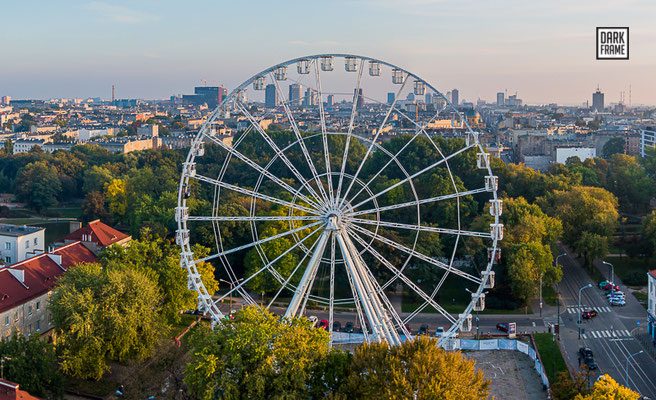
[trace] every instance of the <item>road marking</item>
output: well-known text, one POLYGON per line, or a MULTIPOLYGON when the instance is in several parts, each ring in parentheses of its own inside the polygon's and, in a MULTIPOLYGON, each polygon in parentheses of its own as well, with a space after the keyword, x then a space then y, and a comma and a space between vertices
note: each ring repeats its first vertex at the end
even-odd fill
POLYGON ((536 323, 534 322, 532 322, 532 326, 535 327, 536 325, 536 323))
POLYGON ((586 334, 585 334, 580 335, 584 338, 582 339, 587 339, 586 334))
POLYGON ((602 331, 605 337, 610 337, 610 335, 608 331, 606 330, 607 331, 602 331))
POLYGON ((597 338, 597 333, 596 335, 595 331, 590 331, 590 334, 595 338, 597 338))
POLYGON ((569 309, 568 307, 567 312, 571 314, 574 313, 574 310, 570 308, 569 309))

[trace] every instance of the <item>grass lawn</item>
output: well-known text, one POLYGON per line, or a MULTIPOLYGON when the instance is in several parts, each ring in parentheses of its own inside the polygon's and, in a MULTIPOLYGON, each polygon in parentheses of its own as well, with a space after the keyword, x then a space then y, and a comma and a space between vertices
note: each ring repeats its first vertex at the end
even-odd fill
POLYGON ((605 261, 613 264, 615 275, 619 277, 622 281, 624 283, 631 286, 643 286, 647 284, 647 278, 646 274, 650 267, 646 264, 644 259, 632 258, 625 256, 623 257, 606 257, 605 261))
POLYGON ((631 293, 634 295, 634 296, 640 303, 646 310, 647 308, 648 304, 648 295, 644 293, 636 291, 631 293))
POLYGON ((567 367, 559 347, 558 348, 558 343, 553 344, 553 335, 550 333, 537 333, 533 335, 534 337, 535 343, 544 367, 548 378, 551 380, 553 376, 557 376, 560 371, 568 372, 567 367), (555 355, 555 374, 553 374, 554 360, 555 355))

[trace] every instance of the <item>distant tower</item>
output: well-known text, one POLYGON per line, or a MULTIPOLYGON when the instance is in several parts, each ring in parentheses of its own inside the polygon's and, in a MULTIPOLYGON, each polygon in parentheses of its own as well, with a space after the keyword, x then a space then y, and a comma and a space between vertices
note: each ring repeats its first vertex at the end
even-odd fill
POLYGON ((459 92, 457 89, 453 89, 451 92, 451 94, 452 104, 457 105, 459 102, 459 92))
POLYGON ((363 89, 359 88, 361 89, 354 89, 354 95, 356 95, 357 96, 356 101, 356 108, 361 108, 364 106, 364 102, 363 89))
POLYGON ((600 90, 598 86, 597 89, 595 93, 593 93, 592 100, 593 100, 592 105, 592 110, 598 112, 603 112, 604 110, 604 95, 600 90))
POLYGON ((334 94, 333 96, 332 94, 327 96, 327 101, 326 103, 328 107, 332 107, 334 104, 334 94))
POLYGON ((115 85, 112 85, 112 102, 115 102, 115 85))
POLYGON ((395 99, 395 94, 393 92, 389 92, 388 94, 387 92, 387 103, 390 104, 394 103, 395 99))
POLYGON ((497 106, 504 106, 505 104, 505 96, 504 92, 498 92, 497 94, 497 98, 496 102, 497 106))
POLYGON ((289 85, 289 96, 288 100, 289 104, 295 106, 299 106, 301 105, 301 101, 302 85, 294 83, 296 84, 293 84, 289 85))
POLYGON ((265 92, 265 107, 268 108, 274 108, 278 106, 279 105, 279 101, 277 89, 276 85, 272 84, 268 84, 266 87, 265 92))

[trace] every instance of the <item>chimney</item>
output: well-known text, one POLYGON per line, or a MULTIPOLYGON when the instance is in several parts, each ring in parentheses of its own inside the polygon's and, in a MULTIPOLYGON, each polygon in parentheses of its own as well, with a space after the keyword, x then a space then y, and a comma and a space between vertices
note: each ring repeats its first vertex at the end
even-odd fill
POLYGON ((69 233, 71 233, 81 228, 81 222, 77 221, 70 221, 69 224, 69 233))
POLYGON ((5 398, 14 399, 18 397, 19 384, 8 381, 4 379, 0 379, 0 393, 1 397, 5 398))

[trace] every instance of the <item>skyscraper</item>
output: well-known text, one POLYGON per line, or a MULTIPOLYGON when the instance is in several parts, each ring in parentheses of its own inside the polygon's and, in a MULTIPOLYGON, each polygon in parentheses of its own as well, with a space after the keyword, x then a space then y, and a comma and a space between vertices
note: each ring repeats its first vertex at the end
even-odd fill
POLYGON ((277 91, 276 85, 272 84, 268 84, 266 87, 265 92, 265 107, 268 108, 274 108, 278 106, 279 104, 278 92, 277 91))
POLYGON ((459 92, 457 89, 453 89, 451 92, 452 104, 457 105, 459 102, 459 92))
POLYGON ((361 89, 354 89, 354 96, 358 95, 357 96, 356 103, 356 108, 361 108, 364 106, 364 102, 363 89, 359 88, 361 89))
POLYGON ((505 96, 504 92, 498 92, 497 94, 497 98, 496 102, 497 106, 504 106, 505 104, 505 96))
POLYGON ((595 93, 593 93, 592 100, 593 98, 592 109, 594 111, 599 112, 603 112, 604 110, 604 94, 600 91, 598 86, 597 89, 595 93))
POLYGON ((301 101, 302 85, 294 83, 294 84, 289 85, 289 98, 288 96, 289 105, 294 106, 299 106, 301 105, 301 101))
POLYGON ((426 93, 425 98, 425 103, 427 104, 431 104, 432 102, 432 97, 431 93, 426 93))
POLYGON ((334 94, 333 96, 332 94, 327 96, 327 100, 326 104, 328 107, 332 107, 334 104, 334 94))
POLYGON ((388 94, 387 92, 387 103, 390 104, 394 103, 395 99, 395 94, 393 92, 389 92, 388 94))
POLYGON ((308 88, 305 93, 305 95, 303 101, 303 105, 307 107, 312 106, 317 106, 318 104, 318 91, 312 88, 308 88))

